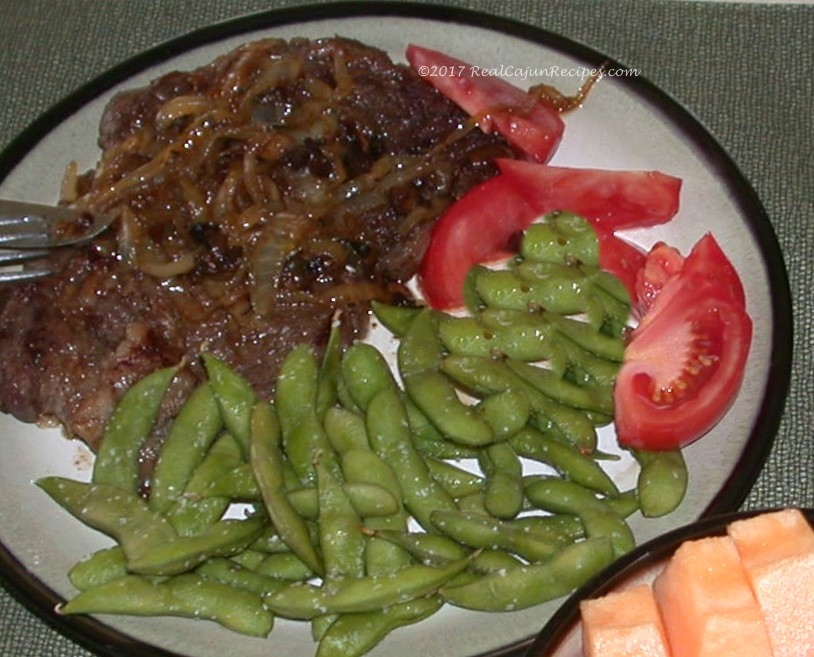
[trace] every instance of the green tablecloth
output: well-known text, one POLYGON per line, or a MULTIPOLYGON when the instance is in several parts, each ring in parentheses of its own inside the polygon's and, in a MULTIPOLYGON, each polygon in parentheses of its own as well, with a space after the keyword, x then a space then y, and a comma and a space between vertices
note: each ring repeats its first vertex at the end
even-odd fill
MULTIPOLYGON (((814 296, 810 293, 814 283, 814 170, 812 166, 814 81, 814 6, 695 2, 672 0, 469 0, 444 3, 504 16, 548 29, 585 43, 635 68, 684 104, 717 137, 755 187, 766 208, 780 242, 788 267, 795 309, 794 362, 789 401, 773 449, 744 506, 814 505, 814 296)), ((234 0, 115 1, 85 0, 0 0, 0 20, 3 35, 0 47, 0 149, 49 106, 97 74, 148 47, 206 25, 249 13, 304 4, 292 1, 234 0)), ((0 587, 0 653, 4 657, 85 657, 90 653, 54 632, 0 587)))

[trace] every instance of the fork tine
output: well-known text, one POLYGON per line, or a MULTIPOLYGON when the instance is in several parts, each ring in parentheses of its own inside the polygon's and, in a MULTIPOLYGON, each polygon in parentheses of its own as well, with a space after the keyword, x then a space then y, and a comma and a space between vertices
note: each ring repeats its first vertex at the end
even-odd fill
MULTIPOLYGON (((0 267, 8 267, 48 256, 50 252, 47 250, 34 250, 30 249, 22 250, 0 249, 0 267)), ((47 269, 18 269, 16 270, 10 270, 0 271, 0 284, 5 283, 32 280, 49 275, 51 271, 47 269)))
POLYGON ((0 285, 7 283, 12 283, 30 281, 45 277, 51 274, 52 272, 48 270, 18 270, 16 271, 4 271, 0 272, 0 285))
POLYGON ((44 249, 40 250, 22 250, 2 249, 0 252, 0 266, 8 266, 22 263, 26 261, 49 256, 49 251, 44 249))

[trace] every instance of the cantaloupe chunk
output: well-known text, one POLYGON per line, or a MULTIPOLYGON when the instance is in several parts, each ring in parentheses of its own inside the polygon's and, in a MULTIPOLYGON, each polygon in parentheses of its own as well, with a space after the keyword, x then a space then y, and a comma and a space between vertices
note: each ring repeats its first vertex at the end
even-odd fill
POLYGON ((630 588, 614 592, 599 598, 585 600, 581 602, 583 652, 586 657, 670 657, 659 611, 651 587, 645 584, 640 584, 630 588))
POLYGON ((794 508, 768 513, 731 523, 727 530, 736 545, 756 598, 765 618, 767 629, 775 657, 814 657, 814 532, 802 513, 794 508))
POLYGON ((681 545, 655 580, 653 586, 656 600, 660 610, 673 657, 773 657, 765 624, 734 543, 728 536, 715 536, 686 542, 681 545))

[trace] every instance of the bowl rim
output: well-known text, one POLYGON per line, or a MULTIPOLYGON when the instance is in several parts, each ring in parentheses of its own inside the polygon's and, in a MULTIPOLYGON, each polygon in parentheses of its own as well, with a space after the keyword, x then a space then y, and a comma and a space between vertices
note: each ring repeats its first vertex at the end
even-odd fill
POLYGON ((728 525, 735 521, 793 508, 800 510, 814 528, 814 508, 802 507, 768 507, 712 515, 695 522, 674 529, 639 545, 573 592, 545 624, 526 653, 526 657, 552 657, 557 646, 580 620, 580 604, 583 600, 594 599, 608 594, 641 571, 669 558, 683 542, 707 537, 724 535, 728 525))

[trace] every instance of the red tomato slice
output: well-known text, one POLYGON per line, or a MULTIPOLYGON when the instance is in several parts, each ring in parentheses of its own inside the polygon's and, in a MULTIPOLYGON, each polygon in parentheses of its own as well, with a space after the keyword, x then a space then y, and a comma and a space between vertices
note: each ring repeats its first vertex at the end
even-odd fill
MULTIPOLYGON (((643 300, 640 305, 649 304, 639 323, 638 330, 649 324, 662 309, 668 309, 677 302, 672 298, 681 295, 687 278, 711 284, 705 287, 706 292, 729 302, 741 311, 745 313, 745 295, 742 283, 738 274, 712 235, 708 232, 696 242, 688 256, 681 262, 681 255, 677 253, 670 253, 663 247, 654 247, 655 253, 651 261, 651 273, 652 279, 649 285, 642 284, 642 293, 648 296, 647 301, 643 300), (658 281, 656 277, 661 277, 663 281, 658 281)), ((642 271, 642 279, 648 276, 647 272, 642 271)))
POLYGON ((558 112, 548 104, 534 98, 523 90, 475 66, 437 51, 415 45, 409 45, 406 51, 406 57, 412 68, 443 94, 471 116, 477 119, 479 127, 486 133, 497 132, 522 154, 538 162, 547 162, 559 144, 564 130, 564 124, 558 112))
POLYGON ((625 286, 630 297, 632 308, 636 299, 638 274, 646 264, 646 254, 636 246, 610 233, 599 233, 598 237, 599 255, 599 264, 602 269, 616 276, 625 286))
POLYGON ((497 162, 502 174, 514 182, 536 210, 542 214, 557 210, 570 211, 591 221, 598 233, 606 233, 628 228, 647 227, 668 222, 678 212, 681 179, 656 171, 622 171, 552 166, 499 158, 497 162))
POLYGON ((641 317, 649 310, 668 281, 681 272, 685 258, 677 249, 662 242, 658 242, 648 252, 641 267, 635 277, 635 290, 632 300, 638 313, 641 317))
POLYGON ((752 323, 747 314, 729 301, 718 298, 710 283, 699 277, 688 277, 680 295, 674 297, 670 306, 662 310, 644 330, 637 329, 625 352, 625 359, 617 376, 614 391, 615 412, 614 417, 618 441, 624 447, 652 450, 668 450, 680 448, 703 436, 721 419, 733 402, 741 384, 751 341, 752 323))
POLYGON ((464 306, 463 291, 465 279, 470 269, 476 264, 495 260, 505 255, 512 238, 526 228, 538 215, 512 185, 501 176, 496 176, 475 187, 447 209, 434 226, 430 242, 419 271, 419 282, 427 302, 434 308, 448 310, 464 306))

